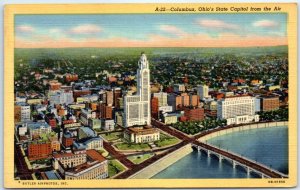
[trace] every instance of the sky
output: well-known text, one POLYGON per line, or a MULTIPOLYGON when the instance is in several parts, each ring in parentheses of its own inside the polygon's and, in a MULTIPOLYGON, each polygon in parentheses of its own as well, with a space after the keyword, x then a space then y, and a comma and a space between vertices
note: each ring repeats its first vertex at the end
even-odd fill
POLYGON ((15 48, 56 48, 79 47, 247 47, 287 45, 287 14, 99 14, 95 15, 15 15, 15 48))

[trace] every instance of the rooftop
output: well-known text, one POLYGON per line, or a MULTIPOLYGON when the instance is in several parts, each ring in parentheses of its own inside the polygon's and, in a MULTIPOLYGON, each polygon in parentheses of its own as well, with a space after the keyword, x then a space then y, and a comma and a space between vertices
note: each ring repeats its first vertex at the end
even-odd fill
POLYGON ((141 127, 130 127, 126 129, 131 133, 138 134, 152 134, 158 132, 158 130, 157 129, 150 126, 143 126, 141 127))
POLYGON ((91 150, 87 150, 87 156, 91 158, 91 159, 96 161, 96 160, 100 162, 102 162, 106 160, 99 152, 93 149, 89 149, 91 150))

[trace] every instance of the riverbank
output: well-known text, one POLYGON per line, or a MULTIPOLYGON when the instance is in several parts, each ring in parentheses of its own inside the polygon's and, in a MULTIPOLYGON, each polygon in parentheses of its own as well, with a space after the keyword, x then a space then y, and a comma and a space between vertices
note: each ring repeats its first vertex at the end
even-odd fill
POLYGON ((204 142, 212 138, 213 138, 224 135, 229 134, 235 132, 248 130, 255 129, 264 128, 277 127, 288 126, 288 121, 283 121, 279 122, 262 123, 258 123, 239 126, 221 130, 211 133, 208 134, 197 139, 200 141, 204 142))
POLYGON ((141 170, 128 178, 132 179, 149 179, 155 175, 162 171, 182 158, 189 154, 193 151, 190 144, 187 144, 179 149, 160 159, 149 166, 141 170))

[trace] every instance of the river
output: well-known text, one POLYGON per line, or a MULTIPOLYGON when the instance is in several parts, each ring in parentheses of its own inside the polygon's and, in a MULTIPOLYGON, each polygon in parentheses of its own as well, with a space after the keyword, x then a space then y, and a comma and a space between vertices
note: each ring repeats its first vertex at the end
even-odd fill
MULTIPOLYGON (((247 130, 239 132, 235 132, 213 138, 206 142, 224 149, 244 156, 273 168, 283 173, 288 174, 288 128, 285 126, 281 127, 265 128, 247 130)), ((251 173, 249 177, 242 167, 237 167, 234 169, 230 163, 226 161, 219 162, 218 158, 214 156, 209 157, 204 153, 199 153, 194 151, 159 173, 152 177, 156 179, 189 178, 248 178, 246 177, 255 178, 260 177, 251 173)))

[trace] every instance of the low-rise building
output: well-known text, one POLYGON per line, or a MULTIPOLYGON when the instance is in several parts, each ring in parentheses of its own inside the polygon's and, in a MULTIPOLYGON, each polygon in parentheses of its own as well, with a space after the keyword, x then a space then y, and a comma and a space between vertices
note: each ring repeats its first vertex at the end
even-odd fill
POLYGON ((20 108, 16 110, 20 110, 21 111, 17 114, 20 114, 20 120, 21 122, 30 120, 31 114, 31 109, 29 104, 23 102, 17 103, 15 104, 20 107, 20 108))
POLYGON ((90 138, 98 136, 97 135, 95 131, 88 127, 80 127, 78 130, 78 137, 77 135, 78 140, 90 138))
POLYGON ((106 131, 113 131, 115 128, 115 121, 111 119, 110 120, 108 119, 102 119, 101 122, 101 128, 106 131))
POLYGON ((178 122, 178 118, 177 114, 170 114, 167 113, 163 114, 163 122, 166 124, 170 124, 177 123, 178 122))
POLYGON ((88 161, 87 160, 86 150, 78 150, 80 151, 67 152, 53 153, 53 168, 55 169, 59 169, 59 167, 68 168, 72 168, 84 163, 88 161))
POLYGON ((36 122, 28 121, 30 122, 26 122, 22 124, 27 126, 30 139, 39 138, 41 134, 44 134, 51 133, 52 129, 51 131, 51 126, 49 125, 45 122, 36 122))
POLYGON ((97 118, 96 117, 96 112, 95 112, 90 109, 81 109, 81 113, 80 118, 81 122, 85 125, 88 125, 89 124, 88 121, 90 118, 93 119, 97 118))
POLYGON ((270 111, 279 109, 279 97, 277 96, 263 96, 265 97, 261 97, 261 110, 264 111, 270 111))
POLYGON ((143 127, 143 126, 141 127, 128 127, 124 132, 124 138, 128 141, 134 143, 145 143, 152 142, 156 141, 160 139, 160 133, 158 129, 151 127, 147 126, 143 127))
POLYGON ((202 108, 198 108, 192 107, 194 108, 189 108, 185 107, 184 110, 184 115, 187 119, 189 121, 200 121, 204 119, 204 109, 202 108))
POLYGON ((47 141, 33 141, 29 143, 27 149, 27 153, 29 160, 34 160, 46 158, 50 155, 51 155, 52 151, 51 142, 47 141))
POLYGON ((88 125, 93 129, 100 129, 101 127, 101 120, 99 119, 94 119, 90 118, 88 122, 88 125))

